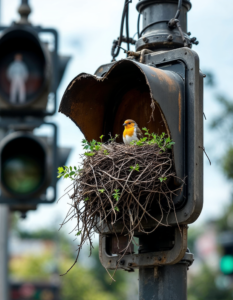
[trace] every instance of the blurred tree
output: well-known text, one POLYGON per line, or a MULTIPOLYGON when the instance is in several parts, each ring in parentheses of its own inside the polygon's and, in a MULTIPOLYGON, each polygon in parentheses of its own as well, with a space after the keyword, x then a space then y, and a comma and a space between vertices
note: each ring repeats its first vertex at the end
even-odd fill
MULTIPOLYGON (((58 232, 57 229, 42 229, 30 232, 22 230, 17 225, 18 219, 14 217, 13 230, 23 240, 32 240, 51 241, 54 243, 54 247, 41 253, 40 255, 23 255, 19 257, 13 257, 10 261, 10 276, 21 281, 46 281, 53 280, 54 273, 63 274, 71 267, 74 261, 76 253, 72 241, 62 231, 58 232)), ((62 299, 69 300, 73 300, 77 298, 80 300, 94 300, 102 299, 115 300, 128 299, 129 285, 127 278, 127 273, 123 271, 118 270, 113 278, 117 281, 113 282, 107 272, 102 266, 99 260, 98 251, 98 245, 93 250, 92 256, 88 259, 88 247, 83 250, 81 260, 65 275, 60 277, 62 299)), ((135 285, 133 285, 133 296, 136 292, 135 285)), ((138 279, 134 276, 135 281, 138 279)), ((133 274, 130 276, 132 279, 133 274)))
POLYGON ((232 289, 224 289, 217 285, 217 279, 219 275, 219 274, 214 271, 213 270, 213 269, 203 264, 201 269, 198 275, 191 277, 188 292, 188 299, 191 300, 232 300, 233 298, 233 293, 232 289))

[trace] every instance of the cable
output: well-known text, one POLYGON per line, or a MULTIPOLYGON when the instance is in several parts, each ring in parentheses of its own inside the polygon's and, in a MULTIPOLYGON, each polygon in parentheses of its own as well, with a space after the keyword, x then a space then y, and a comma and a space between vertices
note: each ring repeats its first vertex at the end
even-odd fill
POLYGON ((121 48, 121 44, 123 40, 123 36, 124 22, 126 19, 126 38, 127 48, 129 52, 130 45, 129 47, 130 42, 129 33, 129 3, 132 3, 132 0, 125 0, 122 16, 121 20, 120 33, 118 40, 114 40, 113 43, 112 50, 111 48, 112 61, 115 61, 115 59, 119 54, 121 48))
POLYGON ((182 0, 179 0, 178 5, 177 11, 175 16, 174 19, 178 19, 179 18, 182 6, 182 0))
POLYGON ((149 24, 145 27, 143 29, 140 34, 140 38, 142 34, 142 33, 151 26, 159 23, 166 22, 168 23, 170 20, 160 20, 162 21, 157 21, 149 24))
POLYGON ((129 38, 129 6, 127 5, 125 16, 126 16, 126 35, 127 47, 127 51, 131 50, 130 49, 129 38))
POLYGON ((140 19, 141 15, 139 11, 137 23, 137 28, 138 40, 140 37, 140 19))

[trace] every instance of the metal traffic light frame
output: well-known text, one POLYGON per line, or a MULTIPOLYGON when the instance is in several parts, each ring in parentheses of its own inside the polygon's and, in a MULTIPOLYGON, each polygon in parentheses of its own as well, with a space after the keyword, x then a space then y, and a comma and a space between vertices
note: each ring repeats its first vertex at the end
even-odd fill
MULTIPOLYGON (((46 183, 43 190, 42 190, 36 195, 28 197, 28 195, 25 196, 21 195, 16 196, 9 193, 5 193, 3 188, 1 191, 0 200, 0 204, 2 203, 7 204, 11 206, 22 206, 28 207, 39 204, 47 204, 52 203, 56 200, 57 192, 56 194, 57 172, 56 174, 57 166, 58 153, 57 142, 57 125, 53 123, 49 122, 45 122, 42 120, 37 119, 28 121, 27 120, 21 121, 17 119, 6 119, 0 121, 0 127, 6 131, 10 130, 8 129, 14 130, 14 134, 25 132, 30 132, 36 128, 38 128, 43 125, 48 126, 53 129, 53 136, 51 144, 51 149, 46 149, 51 151, 50 159, 51 159, 52 170, 48 170, 48 156, 46 159, 45 172, 46 170, 46 183), (50 185, 53 189, 53 196, 51 199, 47 199, 44 193, 50 185), (48 171, 52 172, 48 177, 48 171), (49 183, 50 177, 51 181, 49 183)), ((39 140, 46 147, 43 137, 37 136, 30 134, 31 138, 39 140)), ((7 140, 8 136, 7 134, 1 142, 6 142, 3 140, 7 140)), ((0 142, 0 154, 1 157, 2 150, 2 146, 0 142)), ((0 167, 2 167, 1 164, 1 159, 0 162, 0 167)), ((44 154, 47 156, 48 153, 44 154)))
MULTIPOLYGON (((158 251, 152 252, 148 255, 142 253, 125 255, 124 260, 133 268, 157 265, 175 264, 183 257, 187 248, 187 224, 194 222, 200 214, 203 206, 203 97, 203 75, 199 70, 199 59, 197 54, 191 49, 185 47, 166 52, 154 53, 143 55, 143 64, 134 59, 123 59, 118 62, 100 66, 96 71, 95 76, 83 73, 74 78, 65 91, 59 110, 73 120, 83 133, 87 140, 98 139, 101 134, 107 136, 110 131, 113 136, 118 133, 119 127, 127 117, 136 120, 140 127, 145 126, 153 130, 152 122, 143 125, 141 119, 146 110, 141 106, 140 110, 136 102, 144 101, 144 96, 138 96, 134 93, 131 101, 119 103, 125 97, 121 95, 129 95, 123 86, 128 86, 129 90, 136 85, 139 89, 140 83, 150 89, 150 98, 156 103, 157 109, 156 116, 162 115, 158 122, 166 126, 159 129, 167 132, 175 142, 173 149, 174 165, 178 176, 186 182, 180 195, 173 198, 176 209, 161 219, 161 213, 153 213, 154 218, 174 227, 176 231, 174 241, 174 247, 168 251, 158 251), (133 108, 134 104, 136 113, 129 115, 129 107, 133 108), (179 223, 181 232, 176 228, 179 223), (85 117, 81 115, 85 109, 85 117), (135 79, 135 85, 130 86, 135 79)), ((114 268, 119 261, 121 254, 108 255, 107 251, 106 238, 114 232, 118 234, 122 233, 123 224, 119 221, 113 225, 102 222, 98 229, 100 233, 100 259, 105 268, 114 268)), ((149 219, 143 226, 149 230, 156 227, 159 223, 149 219)), ((118 268, 126 269, 125 265, 119 264, 118 268)))
MULTIPOLYGON (((57 93, 56 91, 62 76, 58 74, 63 72, 59 68, 60 58, 58 55, 58 34, 56 30, 52 28, 43 28, 39 26, 33 26, 29 24, 21 24, 13 23, 13 26, 0 26, 1 37, 0 38, 0 45, 4 37, 8 43, 10 39, 6 36, 13 35, 25 35, 27 39, 32 39, 37 42, 38 46, 43 54, 45 59, 45 69, 43 75, 45 81, 42 86, 33 99, 24 105, 15 105, 10 103, 6 98, 6 96, 0 95, 0 115, 5 116, 10 116, 28 115, 39 116, 41 117, 54 115, 57 110, 57 93), (45 44, 41 40, 39 35, 43 33, 51 34, 54 38, 53 51, 46 49, 45 44), (50 111, 46 111, 46 107, 48 100, 48 94, 53 93, 52 101, 53 103, 53 109, 50 111), (41 101, 42 97, 45 100, 41 101), (40 107, 42 103, 42 107, 40 107)), ((70 58, 65 62, 67 63, 70 58)), ((64 65, 63 60, 62 63, 64 65)))
MULTIPOLYGON (((174 162, 177 176, 185 180, 183 202, 178 200, 176 212, 171 212, 166 219, 169 225, 175 226, 179 223, 184 225, 192 223, 197 219, 201 212, 203 204, 203 92, 203 76, 199 69, 199 59, 197 54, 189 48, 181 48, 160 53, 155 52, 144 56, 144 64, 140 63, 135 60, 125 59, 118 62, 101 66, 94 75, 82 73, 73 79, 67 88, 62 99, 59 110, 67 116, 80 128, 87 140, 98 140, 100 135, 104 134, 106 139, 110 131, 113 135, 119 132, 123 123, 121 119, 131 118, 137 120, 138 126, 145 126, 153 130, 152 122, 148 123, 149 119, 141 121, 142 114, 136 103, 140 98, 133 97, 130 103, 135 106, 135 113, 131 114, 123 108, 119 109, 120 90, 123 85, 130 86, 133 76, 141 76, 140 80, 145 87, 150 89, 150 97, 159 107, 157 116, 161 115, 159 122, 164 122, 167 131, 175 142, 174 149, 174 162)), ((120 227, 117 222, 114 226, 115 230, 120 231, 120 227)), ((149 220, 149 228, 157 225, 149 220)), ((102 228, 104 232, 109 233, 108 226, 102 228)), ((156 218, 160 219, 158 214, 156 218)))

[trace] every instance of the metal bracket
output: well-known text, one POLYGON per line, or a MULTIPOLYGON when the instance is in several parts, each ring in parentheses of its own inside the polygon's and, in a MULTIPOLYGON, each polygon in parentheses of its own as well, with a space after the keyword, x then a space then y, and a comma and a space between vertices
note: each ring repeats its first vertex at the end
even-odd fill
POLYGON ((181 226, 180 229, 177 226, 175 229, 175 241, 174 246, 171 250, 167 251, 160 251, 144 253, 136 254, 130 254, 122 256, 123 255, 111 255, 107 253, 106 245, 106 241, 107 235, 100 234, 99 239, 99 254, 100 260, 103 266, 108 269, 123 269, 128 271, 132 271, 132 269, 143 268, 147 268, 156 266, 169 265, 178 263, 184 256, 187 249, 187 226, 181 226))

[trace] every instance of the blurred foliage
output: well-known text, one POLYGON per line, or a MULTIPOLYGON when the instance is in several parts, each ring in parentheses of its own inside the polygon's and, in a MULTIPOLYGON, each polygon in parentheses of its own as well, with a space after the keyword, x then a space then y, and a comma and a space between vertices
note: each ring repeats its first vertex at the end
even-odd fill
POLYGON ((201 270, 198 274, 197 276, 193 277, 190 278, 190 283, 188 291, 188 299, 191 300, 232 300, 233 298, 233 293, 232 289, 224 289, 217 285, 217 278, 219 274, 215 272, 212 268, 209 267, 204 264, 202 264, 202 266, 201 270))
POLYGON ((221 135, 223 134, 226 136, 221 136, 221 137, 222 139, 228 135, 230 132, 232 135, 233 129, 233 102, 231 99, 227 99, 227 97, 223 95, 217 95, 216 98, 216 100, 220 107, 220 110, 217 116, 212 120, 211 125, 210 125, 212 129, 217 129, 221 128, 221 135))
MULTIPOLYGON (((115 300, 120 299, 112 293, 105 291, 103 286, 98 277, 94 275, 91 271, 78 265, 76 265, 68 274, 59 278, 59 274, 52 276, 56 276, 60 279, 61 287, 61 299, 70 300, 78 299, 81 300, 115 300)), ((53 260, 53 256, 49 253, 44 253, 38 256, 30 255, 22 257, 19 259, 12 259, 10 262, 10 274, 16 278, 22 281, 29 281, 27 282, 36 281, 49 282, 49 280, 52 280, 51 273, 47 271, 51 269, 47 267, 53 260)), ((59 273, 63 273, 67 271, 73 263, 73 259, 63 257, 60 261, 59 268, 59 273)))
MULTIPOLYGON (((233 180, 233 145, 232 141, 233 127, 233 101, 225 96, 223 95, 217 94, 217 86, 214 74, 210 72, 203 72, 207 75, 205 79, 205 86, 211 90, 219 106, 219 110, 218 115, 213 118, 210 126, 212 130, 219 130, 219 139, 217 143, 224 144, 226 150, 223 156, 219 158, 221 169, 222 171, 229 180, 233 180)), ((188 300, 228 300, 233 299, 233 279, 223 275, 213 266, 207 265, 199 259, 200 265, 197 274, 190 274, 188 288, 188 300)), ((224 231, 233 230, 233 202, 226 207, 221 217, 214 221, 214 226, 219 234, 224 231)), ((191 227, 189 230, 188 244, 191 250, 195 255, 195 241, 204 229, 204 225, 197 227, 191 227)), ((220 245, 218 250, 221 250, 220 245)), ((196 256, 198 259, 198 252, 196 256)))
POLYGON ((216 221, 216 227, 219 233, 220 232, 226 231, 233 230, 233 202, 231 202, 231 204, 226 207, 222 216, 217 220, 216 221))
POLYGON ((204 82, 205 86, 210 87, 215 87, 216 85, 216 80, 214 74, 210 71, 204 71, 204 73, 206 76, 204 82))
MULTIPOLYGON (((73 243, 63 232, 51 229, 41 229, 37 231, 29 231, 20 230, 17 217, 13 217, 13 231, 21 240, 41 240, 49 245, 43 253, 32 255, 23 255, 19 257, 14 257, 10 259, 10 273, 11 277, 20 281, 36 282, 40 281, 45 282, 54 281, 54 276, 58 278, 61 284, 61 299, 70 300, 78 299, 81 300, 108 300, 116 300, 127 299, 128 289, 129 291, 128 273, 118 270, 113 278, 117 281, 113 282, 108 274, 99 261, 98 247, 95 247, 89 259, 87 249, 83 250, 81 259, 65 276, 59 276, 65 273, 71 267, 74 262, 76 254, 73 243)), ((134 286, 132 291, 136 293, 134 286)), ((134 276, 131 272, 130 277, 134 276)))

